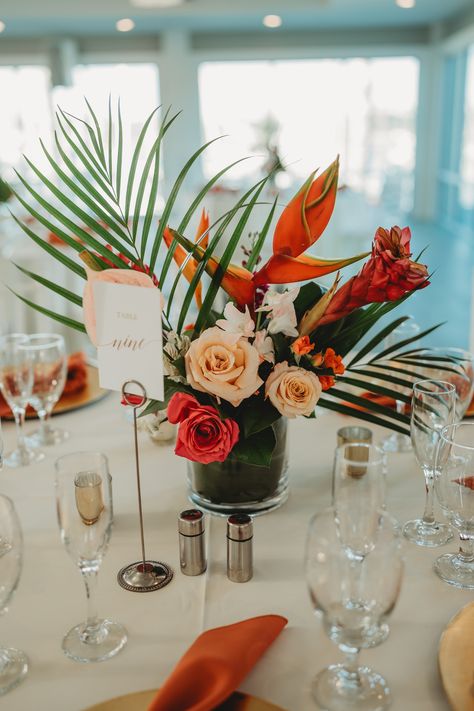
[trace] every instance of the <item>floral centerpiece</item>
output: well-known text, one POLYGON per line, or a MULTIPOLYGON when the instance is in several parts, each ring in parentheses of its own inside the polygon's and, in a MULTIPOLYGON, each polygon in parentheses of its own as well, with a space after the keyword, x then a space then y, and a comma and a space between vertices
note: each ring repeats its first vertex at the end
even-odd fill
POLYGON ((374 324, 415 291, 429 285, 427 268, 413 258, 408 227, 378 228, 367 253, 329 261, 307 253, 324 232, 333 211, 337 195, 338 159, 318 176, 312 174, 281 213, 272 231, 278 200, 270 205, 262 228, 244 248, 243 261, 236 257, 243 243, 249 218, 260 199, 268 178, 264 178, 244 194, 229 211, 211 223, 204 209, 194 241, 187 236, 192 217, 200 212, 207 193, 232 166, 227 166, 204 186, 180 220, 171 217, 179 191, 192 165, 207 146, 198 149, 179 174, 158 220, 155 216, 163 139, 175 119, 166 114, 149 148, 144 148, 153 115, 146 120, 125 176, 120 108, 104 134, 90 105, 90 121, 80 121, 59 110, 57 143, 58 159, 42 147, 57 181, 53 181, 28 160, 29 166, 44 186, 41 192, 19 175, 28 196, 16 195, 26 209, 73 250, 79 259, 73 259, 61 247, 42 240, 25 224, 16 220, 27 235, 53 257, 86 280, 83 297, 53 283, 44 276, 27 272, 32 278, 83 309, 83 323, 20 298, 42 312, 77 330, 84 331, 96 342, 92 283, 102 280, 161 289, 165 296, 162 316, 164 336, 165 402, 149 401, 143 415, 167 408, 169 422, 178 424, 176 454, 188 460, 191 497, 198 504, 211 510, 267 510, 283 502, 287 493, 286 462, 286 421, 298 417, 314 418, 316 405, 407 433, 408 418, 376 400, 378 395, 409 401, 409 390, 416 374, 417 351, 402 351, 410 339, 375 355, 372 350, 407 317, 399 317, 359 345, 374 324), (170 321, 178 284, 183 278, 188 284, 174 324, 170 321), (364 260, 359 272, 344 282, 339 272, 347 265, 364 260), (334 283, 327 290, 314 280, 335 272, 334 283), (262 248, 271 235, 273 248, 267 261, 261 259, 262 248), (171 281, 173 259, 178 267, 171 281), (140 157, 145 165, 138 171, 140 157))

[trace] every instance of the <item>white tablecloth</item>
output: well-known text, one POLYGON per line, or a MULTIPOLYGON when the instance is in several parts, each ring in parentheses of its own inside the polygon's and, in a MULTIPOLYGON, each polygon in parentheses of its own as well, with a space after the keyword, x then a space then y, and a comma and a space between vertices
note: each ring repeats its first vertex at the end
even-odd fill
MULTIPOLYGON (((309 690, 312 677, 322 667, 341 658, 339 651, 326 637, 311 608, 303 574, 304 541, 309 517, 329 502, 331 467, 337 426, 351 421, 333 414, 324 414, 317 420, 291 421, 290 456, 291 496, 284 508, 255 520, 255 576, 247 585, 228 582, 225 571, 225 520, 213 518, 207 521, 209 568, 201 577, 186 577, 179 572, 176 514, 187 506, 184 461, 174 456, 172 447, 153 444, 145 433, 141 435, 142 471, 148 557, 169 562, 176 572, 172 583, 161 591, 137 595, 119 588, 115 576, 120 567, 139 558, 138 522, 133 464, 132 431, 115 394, 99 404, 54 420, 72 433, 69 441, 53 449, 42 464, 19 470, 2 470, 0 491, 14 498, 23 525, 25 547, 24 568, 19 588, 8 613, 1 620, 0 644, 24 649, 32 660, 28 679, 0 700, 0 709, 11 711, 77 711, 118 694, 160 686, 184 651, 202 630, 268 612, 286 615, 290 623, 244 682, 241 689, 273 702, 290 711, 310 711, 315 708, 309 690), (86 449, 103 451, 109 456, 114 490, 115 525, 110 547, 99 576, 99 612, 123 623, 130 634, 127 646, 117 657, 102 663, 86 665, 72 662, 63 655, 60 645, 64 633, 85 617, 85 597, 80 575, 59 540, 53 491, 53 462, 59 454, 86 449)), ((362 652, 362 660, 387 677, 394 693, 394 711, 445 711, 448 707, 438 678, 437 647, 441 632, 455 612, 472 599, 472 593, 461 591, 441 582, 430 568, 440 550, 425 550, 407 543, 405 578, 399 602, 391 618, 391 635, 380 647, 362 652)), ((388 508, 402 521, 423 512, 424 484, 411 454, 390 455, 388 508)), ((3 424, 7 448, 14 442, 14 427, 3 424)))

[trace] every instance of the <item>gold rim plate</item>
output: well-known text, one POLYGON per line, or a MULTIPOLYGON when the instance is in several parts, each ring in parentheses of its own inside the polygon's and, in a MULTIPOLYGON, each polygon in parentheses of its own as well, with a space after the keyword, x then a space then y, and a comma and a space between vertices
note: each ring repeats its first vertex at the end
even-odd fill
MULTIPOLYGON (((87 378, 86 385, 81 391, 62 396, 53 409, 52 415, 64 414, 93 404, 103 399, 111 391, 101 389, 99 385, 99 376, 98 369, 92 365, 86 364, 87 378)), ((37 419, 36 413, 28 413, 25 419, 37 419)), ((14 420, 12 415, 1 418, 7 420, 14 420)))
MULTIPOLYGON (((158 690, 155 689, 146 691, 136 692, 108 700, 87 708, 83 711, 146 711, 158 690)), ((229 699, 218 707, 215 711, 286 711, 280 707, 252 696, 239 692, 235 692, 229 699)))
POLYGON ((443 686, 453 711, 474 711, 474 601, 460 610, 451 620, 441 636, 438 654, 439 667, 443 686))

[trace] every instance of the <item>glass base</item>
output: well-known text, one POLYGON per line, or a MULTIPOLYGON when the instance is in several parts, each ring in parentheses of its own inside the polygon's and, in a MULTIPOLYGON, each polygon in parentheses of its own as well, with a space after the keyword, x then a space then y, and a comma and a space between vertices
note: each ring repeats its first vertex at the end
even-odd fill
POLYGON ((188 499, 199 509, 207 513, 226 517, 234 513, 244 513, 255 516, 264 514, 276 509, 283 505, 287 500, 289 495, 288 478, 285 476, 280 482, 278 489, 274 495, 261 500, 227 503, 218 503, 207 498, 198 492, 191 490, 188 494, 188 499))
POLYGON ((444 554, 437 559, 434 564, 434 570, 441 579, 450 584, 459 588, 468 589, 474 589, 474 559, 471 561, 466 561, 462 559, 456 554, 444 554))
POLYGON ((406 523, 403 528, 403 534, 408 540, 417 545, 428 547, 437 547, 447 544, 453 537, 453 532, 451 528, 448 524, 435 522, 433 525, 428 525, 421 519, 416 519, 406 523))
POLYGON ((69 432, 59 429, 49 427, 45 433, 40 428, 26 438, 27 445, 32 447, 47 446, 52 446, 66 441, 69 437, 69 432))
POLYGON ((396 432, 385 438, 382 442, 382 448, 385 452, 396 453, 402 453, 411 452, 413 448, 412 449, 411 439, 406 435, 401 434, 396 432))
POLYGON ((31 464, 42 461, 45 457, 45 453, 41 451, 28 449, 24 450, 16 449, 4 458, 4 462, 7 467, 14 468, 18 468, 31 465, 31 464))
POLYGON ((86 631, 86 623, 80 624, 70 630, 64 638, 62 644, 62 649, 67 656, 75 661, 86 663, 103 661, 110 658, 119 652, 123 648, 127 641, 127 633, 124 627, 120 624, 107 619, 105 620, 99 620, 98 625, 92 633, 86 631))
POLYGON ((377 673, 366 667, 359 667, 356 674, 348 671, 343 664, 330 666, 319 673, 314 680, 312 686, 312 694, 319 706, 327 711, 371 711, 382 711, 390 706, 391 700, 391 692, 384 678, 377 673))
POLYGON ((0 649, 0 695, 3 695, 18 685, 24 679, 28 672, 28 658, 22 651, 12 648, 0 649))

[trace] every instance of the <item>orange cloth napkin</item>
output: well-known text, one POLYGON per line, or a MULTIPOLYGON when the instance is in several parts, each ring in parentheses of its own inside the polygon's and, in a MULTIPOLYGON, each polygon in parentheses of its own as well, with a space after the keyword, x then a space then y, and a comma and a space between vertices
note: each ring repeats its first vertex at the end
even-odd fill
POLYGON ((277 615, 265 615, 207 631, 201 634, 181 659, 149 707, 147 711, 210 711, 226 700, 240 684, 258 660, 287 624, 287 619, 277 615))

